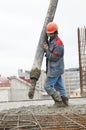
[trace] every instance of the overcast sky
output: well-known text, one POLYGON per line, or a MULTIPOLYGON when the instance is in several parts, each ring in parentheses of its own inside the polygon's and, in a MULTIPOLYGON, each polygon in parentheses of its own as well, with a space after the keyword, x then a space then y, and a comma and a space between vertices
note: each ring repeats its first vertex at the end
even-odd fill
MULTIPOLYGON (((0 0, 0 74, 3 76, 10 76, 17 75, 18 73, 18 69, 28 70, 32 70, 31 69, 36 51, 38 42, 39 40, 43 25, 46 15, 50 0, 0 0)), ((86 26, 86 0, 59 0, 54 20, 58 25, 59 27, 59 35, 63 42, 65 47, 65 54, 64 58, 65 62, 65 68, 78 67, 78 51, 77 32, 77 28, 86 26)), ((42 69, 45 69, 45 57, 42 65, 42 69)))

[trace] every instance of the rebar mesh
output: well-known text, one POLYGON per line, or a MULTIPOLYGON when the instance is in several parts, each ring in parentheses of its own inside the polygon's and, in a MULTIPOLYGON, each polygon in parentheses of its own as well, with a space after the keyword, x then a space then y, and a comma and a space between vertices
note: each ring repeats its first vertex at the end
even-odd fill
POLYGON ((0 116, 0 130, 86 130, 86 114, 65 114, 49 115, 35 115, 31 112, 27 112, 29 113, 13 113, 15 114, 9 113, 1 113, 0 116))

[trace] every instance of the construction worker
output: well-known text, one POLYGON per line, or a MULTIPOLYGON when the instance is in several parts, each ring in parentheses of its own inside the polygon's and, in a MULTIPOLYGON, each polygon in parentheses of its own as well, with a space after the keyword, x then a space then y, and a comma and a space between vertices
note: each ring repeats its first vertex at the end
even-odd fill
POLYGON ((58 27, 56 23, 52 22, 50 22, 46 27, 46 33, 48 38, 46 43, 45 41, 43 45, 44 50, 46 53, 47 64, 46 65, 47 70, 46 73, 47 76, 44 87, 47 93, 52 97, 55 102, 55 103, 57 106, 60 105, 68 106, 68 99, 66 91, 64 87, 64 86, 61 75, 64 73, 64 47, 63 43, 59 37, 58 34, 58 27))

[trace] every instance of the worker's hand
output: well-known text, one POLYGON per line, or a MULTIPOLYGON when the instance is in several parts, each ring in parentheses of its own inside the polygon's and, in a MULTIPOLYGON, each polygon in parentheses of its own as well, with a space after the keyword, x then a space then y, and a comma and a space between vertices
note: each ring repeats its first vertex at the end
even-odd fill
POLYGON ((48 49, 48 44, 45 42, 44 41, 43 47, 44 51, 47 51, 48 49))

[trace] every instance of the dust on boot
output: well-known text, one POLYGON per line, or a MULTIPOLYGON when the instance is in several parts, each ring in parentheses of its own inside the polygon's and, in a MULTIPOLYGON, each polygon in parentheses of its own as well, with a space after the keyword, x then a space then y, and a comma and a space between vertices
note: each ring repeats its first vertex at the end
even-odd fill
POLYGON ((65 105, 66 106, 68 106, 68 97, 62 96, 61 95, 62 101, 65 105))
POLYGON ((54 93, 56 94, 51 95, 51 96, 53 99, 55 103, 54 106, 59 107, 63 107, 65 105, 63 103, 59 92, 54 93))

